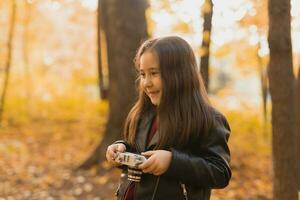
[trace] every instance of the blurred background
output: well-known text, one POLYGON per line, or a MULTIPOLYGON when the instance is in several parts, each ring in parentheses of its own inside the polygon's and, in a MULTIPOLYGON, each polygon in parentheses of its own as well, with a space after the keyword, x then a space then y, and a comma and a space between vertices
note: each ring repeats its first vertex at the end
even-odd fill
MULTIPOLYGON (((133 59, 138 46, 147 38, 174 35, 180 36, 187 40, 193 48, 199 65, 199 71, 206 81, 206 85, 212 104, 227 116, 232 129, 229 145, 231 149, 233 177, 228 187, 222 190, 215 190, 212 195, 212 200, 251 199, 281 199, 288 200, 297 199, 300 182, 295 172, 300 170, 298 162, 300 154, 296 154, 297 138, 300 128, 284 129, 284 120, 279 123, 283 129, 273 125, 278 122, 272 120, 272 105, 288 109, 287 114, 299 108, 300 97, 288 96, 300 93, 300 82, 297 78, 300 62, 300 0, 291 0, 281 4, 275 1, 259 0, 238 0, 234 1, 220 0, 81 0, 0 0, 0 7, 0 187, 0 200, 29 199, 62 200, 85 199, 92 200, 113 199, 118 182, 119 171, 111 168, 105 161, 104 156, 106 147, 121 136, 124 119, 136 96, 134 86, 135 74, 133 59), (272 138, 282 133, 286 135, 273 142, 273 147, 278 145, 283 148, 272 149, 272 138), (275 97, 279 92, 284 97, 271 99, 272 91, 275 97), (272 73, 267 74, 269 68, 283 70, 272 73), (275 18, 271 19, 268 14, 273 8, 275 18), (270 42, 274 42, 274 55, 270 49, 270 42), (272 33, 276 36, 272 40, 268 40, 272 33), (286 198, 277 193, 290 194, 286 198), (276 165, 276 159, 285 166, 276 165), (288 65, 283 64, 282 60, 288 60, 288 65), (294 99, 291 103, 283 98, 294 99), (287 72, 290 79, 284 79, 287 72), (271 23, 274 29, 269 29, 271 23), (284 16, 291 16, 290 20, 284 16)), ((299 123, 299 117, 284 115, 285 111, 279 110, 276 116, 286 116, 285 122, 296 128, 299 123)))

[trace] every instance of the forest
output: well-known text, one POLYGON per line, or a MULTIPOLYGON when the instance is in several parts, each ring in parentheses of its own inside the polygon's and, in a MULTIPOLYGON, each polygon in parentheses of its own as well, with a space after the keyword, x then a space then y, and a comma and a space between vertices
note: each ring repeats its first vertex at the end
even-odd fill
POLYGON ((107 200, 116 199, 115 192, 118 186, 121 170, 113 167, 107 161, 105 155, 108 145, 121 138, 125 119, 137 97, 136 84, 137 75, 134 65, 135 54, 142 42, 149 38, 169 36, 181 36, 191 45, 196 56, 199 73, 202 77, 212 105, 225 115, 229 123, 231 130, 229 141, 232 176, 229 184, 226 188, 212 190, 211 200, 300 200, 300 0, 239 0, 233 1, 219 0, 21 0, 0 0, 0 200, 107 200))

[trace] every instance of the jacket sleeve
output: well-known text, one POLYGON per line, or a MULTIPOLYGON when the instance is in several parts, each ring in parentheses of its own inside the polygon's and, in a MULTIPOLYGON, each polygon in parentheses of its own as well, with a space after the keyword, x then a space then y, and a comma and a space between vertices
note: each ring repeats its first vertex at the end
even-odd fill
POLYGON ((229 165, 230 159, 230 152, 227 144, 230 132, 230 128, 225 117, 218 113, 214 126, 210 130, 208 135, 200 139, 202 140, 198 142, 199 146, 196 147, 196 152, 190 153, 180 150, 171 147, 172 155, 172 159, 170 165, 168 169, 164 175, 174 178, 178 180, 183 183, 192 185, 196 187, 215 188, 223 188, 227 186, 231 177, 231 170, 229 165))

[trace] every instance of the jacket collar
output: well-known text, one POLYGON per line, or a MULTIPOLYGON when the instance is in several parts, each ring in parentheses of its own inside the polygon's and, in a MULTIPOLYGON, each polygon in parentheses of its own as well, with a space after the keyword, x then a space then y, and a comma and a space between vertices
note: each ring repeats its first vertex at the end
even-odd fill
POLYGON ((142 117, 138 127, 136 139, 136 143, 140 151, 146 151, 150 149, 151 148, 152 150, 157 143, 158 143, 159 137, 159 132, 157 131, 147 146, 146 143, 146 142, 148 134, 151 128, 152 122, 153 121, 155 117, 155 113, 150 113, 142 117))

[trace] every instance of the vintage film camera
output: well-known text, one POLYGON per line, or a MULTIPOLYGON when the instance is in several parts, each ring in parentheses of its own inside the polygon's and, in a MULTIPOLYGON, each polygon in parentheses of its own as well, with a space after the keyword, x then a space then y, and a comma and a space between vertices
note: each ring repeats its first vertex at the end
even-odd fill
POLYGON ((118 153, 115 159, 115 161, 121 164, 129 166, 128 167, 128 180, 134 181, 136 182, 140 182, 142 173, 142 171, 138 169, 138 166, 148 159, 144 156, 137 154, 126 152, 122 153, 118 153))

